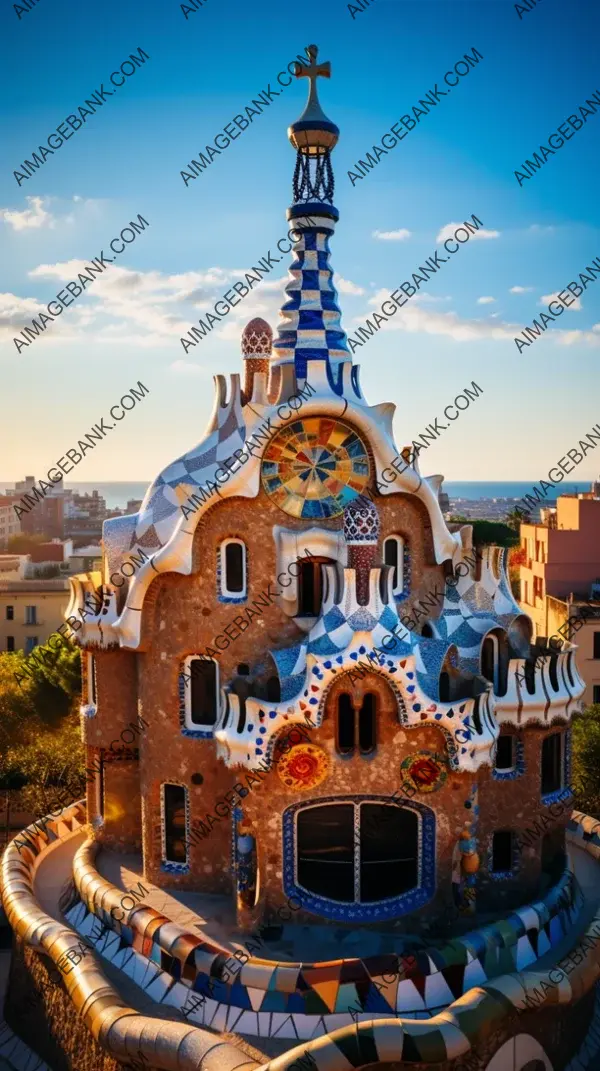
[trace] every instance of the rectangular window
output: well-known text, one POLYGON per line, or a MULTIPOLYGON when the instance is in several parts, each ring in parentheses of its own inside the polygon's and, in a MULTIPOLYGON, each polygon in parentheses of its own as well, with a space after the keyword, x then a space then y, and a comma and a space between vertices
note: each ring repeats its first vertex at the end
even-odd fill
POLYGON ((514 737, 510 734, 500 735, 497 741, 497 750, 495 768, 498 770, 508 770, 513 768, 515 763, 514 756, 514 737))
POLYGON ((246 595, 246 547, 242 541, 232 539, 223 543, 220 548, 221 558, 221 595, 228 596, 241 598, 246 595))
POLYGON ((26 606, 25 609, 26 613, 25 622, 26 625, 37 625, 37 608, 34 604, 33 606, 26 606))
POLYGON ((593 704, 600 704, 600 685, 593 685, 593 704))
POLYGON ((595 631, 593 635, 593 659, 600 659, 600 631, 595 631))
POLYGON ((14 636, 7 636, 6 640, 7 646, 7 651, 11 652, 15 650, 15 641, 14 636))
POLYGON ((298 616, 319 616, 322 600, 322 578, 321 563, 312 561, 301 561, 298 581, 299 593, 299 599, 298 616))
POLYGON ((497 873, 508 872, 512 870, 513 866, 513 835, 512 831, 498 831, 493 834, 492 849, 492 872, 497 873))
POLYGON ((7 605, 6 608, 6 620, 14 620, 14 606, 12 605, 7 605))
POLYGON ((163 785, 164 819, 164 857, 166 862, 187 863, 186 836, 186 790, 184 786, 168 783, 163 785))
POLYGON ((218 665, 214 660, 192 659, 188 671, 191 676, 189 717, 192 727, 197 726, 212 727, 216 723, 218 708, 218 665))
POLYGON ((542 745, 541 780, 541 791, 542 797, 546 796, 561 789, 563 785, 563 733, 557 732, 545 738, 542 745))
POLYGON ((298 851, 298 881, 299 885, 319 895, 338 902, 351 902, 355 901, 354 888, 354 806, 349 803, 330 806, 311 807, 299 812, 297 821, 298 851))
POLYGON ((38 636, 31 636, 26 638, 25 643, 25 653, 28 654, 38 645, 38 636))
POLYGON ((363 803, 360 808, 360 903, 376 902, 386 897, 397 896, 417 886, 419 850, 418 819, 416 812, 407 808, 391 807, 384 805, 363 803))

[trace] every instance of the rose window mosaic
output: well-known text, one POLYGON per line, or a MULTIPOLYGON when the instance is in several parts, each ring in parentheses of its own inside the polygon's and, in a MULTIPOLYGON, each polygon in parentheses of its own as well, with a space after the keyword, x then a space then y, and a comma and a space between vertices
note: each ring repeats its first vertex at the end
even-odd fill
POLYGON ((301 744, 293 748, 280 759, 277 768, 279 777, 286 787, 296 790, 307 790, 312 789, 324 781, 330 771, 330 759, 328 754, 323 748, 310 744, 301 744))
POLYGON ((366 489, 369 476, 369 461, 365 445, 353 430, 335 419, 323 417, 312 417, 292 423, 273 438, 265 450, 262 469, 263 486, 277 506, 290 515, 299 518, 326 518, 341 514, 346 506, 366 489))

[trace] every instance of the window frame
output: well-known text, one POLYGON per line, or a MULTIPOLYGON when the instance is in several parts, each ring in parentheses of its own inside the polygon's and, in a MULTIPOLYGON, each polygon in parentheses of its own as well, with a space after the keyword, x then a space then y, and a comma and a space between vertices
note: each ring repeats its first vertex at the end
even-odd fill
POLYGON ((417 860, 418 878, 417 885, 404 893, 375 902, 346 902, 334 901, 305 889, 298 881, 297 816, 299 812, 328 804, 353 804, 355 809, 355 833, 357 828, 357 812, 362 804, 381 804, 389 806, 398 806, 387 796, 372 794, 359 795, 346 795, 301 801, 287 808, 283 814, 284 872, 283 882, 286 895, 295 897, 300 900, 302 907, 325 918, 340 921, 374 921, 396 918, 409 913, 429 902, 435 893, 436 845, 436 819, 434 811, 425 805, 412 799, 402 799, 401 807, 417 813, 417 860))
POLYGON ((25 638, 25 646, 24 650, 26 655, 31 654, 34 649, 39 645, 39 640, 38 636, 29 636, 25 638))
POLYGON ((396 584, 392 586, 392 594, 396 597, 404 594, 404 576, 405 554, 405 538, 396 532, 384 537, 382 551, 383 563, 387 564, 385 560, 385 552, 386 544, 391 541, 395 542, 397 547, 397 563, 396 567, 397 577, 396 584))
POLYGON ((179 675, 180 717, 181 730, 184 735, 199 738, 212 739, 218 727, 221 710, 220 696, 221 684, 220 664, 217 659, 212 658, 208 659, 195 652, 186 656, 182 662, 179 675), (192 676, 191 663, 196 660, 209 661, 215 664, 216 668, 215 698, 216 702, 215 720, 213 725, 200 725, 192 721, 192 676))
POLYGON ((10 621, 14 621, 14 604, 7 604, 5 607, 5 620, 10 621))
POLYGON ((351 692, 344 688, 337 694, 335 709, 335 743, 337 755, 341 758, 370 758, 374 756, 377 750, 377 717, 379 710, 379 697, 377 691, 369 690, 362 695, 361 707, 356 711, 351 692), (342 748, 340 741, 340 706, 342 697, 346 697, 352 712, 352 730, 353 742, 351 747, 342 748), (371 738, 372 742, 370 747, 366 749, 361 746, 361 729, 364 725, 361 715, 366 715, 364 708, 366 699, 371 698, 373 705, 372 718, 373 718, 371 738))
POLYGON ((595 630, 593 634, 593 641, 592 659, 595 660, 600 659, 600 631, 595 630), (598 642, 596 641, 598 637, 598 642), (598 650, 598 653, 595 652, 598 650))
POLYGON ((187 873, 190 868, 190 817, 189 794, 187 786, 182 782, 170 780, 160 783, 161 837, 161 870, 176 873, 187 873), (166 802, 165 793, 167 786, 182 788, 184 793, 185 827, 184 840, 186 856, 185 862, 172 861, 167 858, 166 802))
POLYGON ((25 621, 24 623, 26 627, 31 627, 36 626, 40 623, 37 618, 37 603, 32 605, 25 605, 25 621))
POLYGON ((219 594, 222 601, 226 601, 241 602, 246 600, 248 595, 247 560, 247 547, 245 541, 238 537, 228 537, 221 541, 219 548, 219 594), (242 575, 243 585, 241 591, 233 591, 228 588, 227 579, 227 563, 226 556, 227 546, 236 545, 241 546, 242 550, 242 575))
POLYGON ((6 650, 8 652, 15 652, 15 638, 12 634, 11 636, 7 635, 6 638, 7 645, 6 650))
POLYGON ((517 749, 516 745, 517 743, 516 738, 514 733, 502 733, 498 737, 497 744, 496 760, 494 764, 494 770, 499 773, 507 774, 515 769, 517 756, 516 755, 517 749), (511 754, 512 760, 511 765, 499 767, 497 763, 500 740, 510 740, 511 744, 511 754))
POLYGON ((493 831, 490 839, 489 854, 488 871, 491 878, 496 881, 509 879, 514 877, 518 870, 518 840, 515 830, 511 829, 501 829, 493 831), (510 868, 494 869, 494 842, 496 837, 501 834, 508 834, 510 837, 510 854, 511 864, 510 868))

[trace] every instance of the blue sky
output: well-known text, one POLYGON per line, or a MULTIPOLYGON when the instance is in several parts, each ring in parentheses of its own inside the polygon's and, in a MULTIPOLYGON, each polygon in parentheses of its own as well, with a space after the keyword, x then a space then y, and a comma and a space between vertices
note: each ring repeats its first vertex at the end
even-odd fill
MULTIPOLYGON (((285 261, 205 340, 185 355, 179 336, 285 234, 295 158, 285 133, 304 108, 307 81, 293 82, 196 181, 185 187, 179 172, 296 57, 309 42, 319 44, 319 60, 331 60, 332 80, 319 80, 321 106, 342 132, 333 159, 340 223, 330 246, 345 328, 349 334, 433 252, 441 228, 476 215, 495 237, 470 242, 430 281, 425 295, 392 330, 383 330, 355 355, 368 401, 395 400, 397 442, 410 442, 474 379, 485 393, 427 452, 425 473, 441 472, 449 479, 538 479, 599 420, 597 363, 600 357, 600 280, 521 356, 512 338, 547 305, 542 298, 562 289, 600 253, 600 211, 596 197, 600 111, 522 187, 512 174, 600 85, 596 62, 600 12, 587 2, 545 0, 521 18, 507 0, 376 0, 353 20, 342 0, 207 2, 186 19, 176 0, 78 5, 61 0, 42 0, 19 20, 10 3, 4 6, 3 166, 0 176, 0 348, 4 404, 0 440, 1 479, 43 474, 140 378, 152 392, 77 468, 73 480, 148 479, 201 438, 212 407, 212 374, 241 370, 239 337, 253 315, 263 315, 275 327, 288 266, 285 261), (139 213, 151 224, 110 270, 19 356, 12 339, 73 275, 73 262, 91 260, 139 213), (346 172, 473 46, 485 58, 362 182, 352 186, 346 172), (12 173, 140 46, 151 58, 21 187, 12 173), (375 232, 410 232, 400 240, 374 237, 375 232)), ((600 472, 600 458, 590 454, 576 472, 581 481, 600 472)))

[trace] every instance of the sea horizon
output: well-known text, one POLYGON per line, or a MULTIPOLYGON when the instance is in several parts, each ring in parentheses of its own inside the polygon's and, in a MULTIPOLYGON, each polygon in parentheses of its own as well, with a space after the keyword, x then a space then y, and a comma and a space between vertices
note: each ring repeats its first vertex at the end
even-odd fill
MULTIPOLYGON (((508 499, 517 501, 525 495, 531 492, 533 486, 540 481, 538 476, 537 480, 511 481, 444 481, 443 489, 448 495, 451 501, 461 500, 508 499)), ((80 493, 90 493, 95 489, 105 498, 108 509, 124 509, 130 499, 143 499, 153 480, 139 481, 77 481, 65 483, 65 488, 74 490, 80 493)), ((557 486, 554 497, 550 488, 545 502, 552 502, 559 493, 571 494, 590 490, 591 479, 583 479, 577 482, 573 481, 564 482, 557 486)), ((5 488, 14 486, 15 481, 8 480, 0 481, 3 494, 5 488)))

